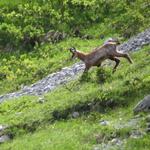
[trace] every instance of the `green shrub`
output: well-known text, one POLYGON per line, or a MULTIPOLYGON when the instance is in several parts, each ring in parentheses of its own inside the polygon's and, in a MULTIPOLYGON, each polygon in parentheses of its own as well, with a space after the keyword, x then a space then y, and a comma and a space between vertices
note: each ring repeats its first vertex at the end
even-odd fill
POLYGON ((23 30, 23 46, 26 48, 33 48, 36 44, 40 43, 41 38, 44 32, 42 28, 40 29, 37 28, 30 25, 26 26, 23 30))
POLYGON ((142 27, 144 22, 144 18, 140 13, 133 10, 129 9, 127 13, 120 15, 122 16, 117 17, 117 18, 112 24, 113 28, 117 31, 119 31, 119 32, 123 37, 128 38, 130 37, 139 31, 140 27, 142 27))
POLYGON ((12 47, 19 46, 21 39, 22 41, 22 35, 21 30, 22 29, 18 28, 12 24, 9 24, 4 23, 0 24, 0 45, 5 46, 11 45, 10 46, 12 47))

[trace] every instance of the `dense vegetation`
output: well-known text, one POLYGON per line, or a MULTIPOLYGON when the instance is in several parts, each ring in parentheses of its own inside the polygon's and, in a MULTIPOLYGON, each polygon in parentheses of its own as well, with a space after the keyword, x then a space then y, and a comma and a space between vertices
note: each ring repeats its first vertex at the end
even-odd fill
MULTIPOLYGON (((141 139, 133 139, 129 138, 129 134, 134 128, 133 126, 116 129, 115 126, 121 123, 126 125, 133 116, 132 111, 134 105, 150 92, 150 59, 149 46, 146 46, 139 51, 131 54, 135 64, 129 65, 127 61, 123 60, 116 73, 112 74, 112 66, 108 66, 100 69, 96 68, 91 69, 88 75, 81 79, 81 77, 75 81, 61 87, 50 93, 43 96, 43 101, 41 102, 39 97, 33 96, 27 96, 0 104, 0 124, 9 125, 5 132, 14 140, 0 145, 0 150, 24 150, 29 149, 50 150, 76 150, 80 149, 89 150, 93 149, 95 145, 99 145, 104 142, 106 145, 113 135, 121 139, 126 139, 125 149, 139 150, 142 149, 148 150, 150 146, 149 141, 150 136, 146 133, 141 139), (99 120, 107 120, 112 124, 107 126, 100 126, 99 120), (75 111, 79 112, 78 118, 74 119, 72 115, 75 111)), ((149 2, 146 0, 60 0, 7 0, 5 1, 0 1, 0 95, 6 93, 18 90, 23 86, 33 83, 51 73, 59 70, 63 67, 73 64, 76 61, 69 61, 70 55, 67 49, 72 46, 76 47, 84 51, 89 51, 93 48, 102 44, 104 40, 111 36, 118 37, 123 41, 140 32, 149 27, 150 21, 149 2), (56 39, 51 38, 45 41, 48 33, 57 33, 65 35, 64 38, 56 39)), ((140 130, 144 131, 146 124, 144 119, 139 125, 140 130)))
MULTIPOLYGON (((1 40, 1 44, 5 45, 9 42, 14 46, 18 45, 26 39, 30 40, 31 44, 35 44, 31 42, 38 42, 38 38, 43 34, 51 30, 56 30, 68 32, 77 27, 81 29, 90 26, 95 23, 102 23, 106 25, 108 22, 108 30, 107 32, 112 31, 120 33, 125 37, 129 37, 134 34, 141 30, 142 28, 147 27, 149 20, 148 8, 149 4, 147 0, 143 1, 144 0, 134 0, 130 1, 126 0, 126 1, 122 0, 110 1, 112 0, 107 1, 101 0, 69 0, 71 1, 66 0, 62 1, 58 0, 47 0, 46 2, 43 0, 36 0, 26 3, 27 2, 16 4, 10 4, 10 0, 6 6, 6 2, 1 2, 1 10, 0 12, 1 16, 0 21, 1 19, 1 37, 5 36, 9 38, 2 39, 5 41, 1 40)), ((106 31, 101 31, 101 33, 105 33, 106 31)))

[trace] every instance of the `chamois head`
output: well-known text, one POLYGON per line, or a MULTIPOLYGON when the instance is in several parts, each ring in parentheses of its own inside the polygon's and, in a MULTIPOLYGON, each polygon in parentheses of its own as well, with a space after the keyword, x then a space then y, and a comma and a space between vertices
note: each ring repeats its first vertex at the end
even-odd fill
POLYGON ((110 38, 105 42, 106 44, 113 43, 117 45, 121 44, 120 43, 119 39, 115 38, 110 38))
POLYGON ((73 47, 69 48, 69 49, 72 54, 72 55, 71 59, 75 59, 76 57, 76 48, 74 47, 73 47))

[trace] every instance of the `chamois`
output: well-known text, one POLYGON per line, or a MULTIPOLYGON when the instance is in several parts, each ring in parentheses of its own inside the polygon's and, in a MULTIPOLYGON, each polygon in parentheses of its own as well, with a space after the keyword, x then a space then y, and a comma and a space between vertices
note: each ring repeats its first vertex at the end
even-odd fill
POLYGON ((132 63, 132 59, 130 57, 128 53, 122 53, 117 51, 117 45, 121 44, 120 43, 118 39, 113 39, 111 38, 107 40, 102 46, 96 48, 91 52, 89 53, 85 53, 80 51, 73 47, 69 49, 72 54, 72 59, 77 58, 81 60, 85 63, 85 68, 84 73, 89 71, 88 70, 93 66, 95 66, 100 67, 102 62, 107 59, 109 59, 113 61, 115 61, 116 64, 115 65, 113 69, 113 74, 116 70, 116 69, 118 66, 120 62, 121 61, 117 58, 115 57, 123 57, 127 59, 130 63, 132 63))

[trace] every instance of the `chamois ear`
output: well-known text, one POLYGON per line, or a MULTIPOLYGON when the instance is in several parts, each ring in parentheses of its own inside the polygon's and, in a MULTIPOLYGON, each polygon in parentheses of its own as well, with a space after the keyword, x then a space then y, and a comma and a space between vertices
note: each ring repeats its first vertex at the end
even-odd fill
POLYGON ((122 43, 120 41, 117 37, 116 42, 118 45, 122 43))
POLYGON ((118 38, 112 38, 112 42, 115 42, 116 44, 120 44, 120 42, 118 38))
POLYGON ((75 47, 71 47, 70 49, 69 47, 70 52, 74 53, 75 51, 76 53, 76 48, 75 47))

